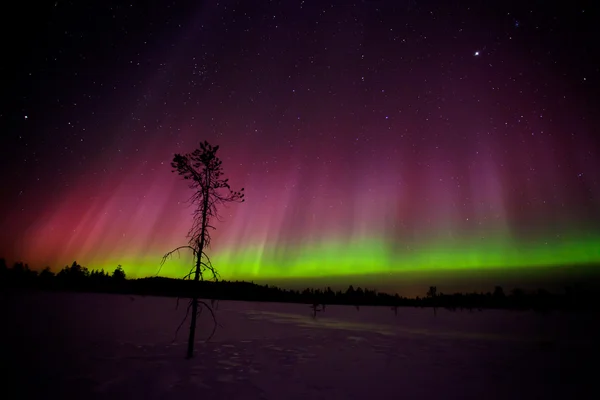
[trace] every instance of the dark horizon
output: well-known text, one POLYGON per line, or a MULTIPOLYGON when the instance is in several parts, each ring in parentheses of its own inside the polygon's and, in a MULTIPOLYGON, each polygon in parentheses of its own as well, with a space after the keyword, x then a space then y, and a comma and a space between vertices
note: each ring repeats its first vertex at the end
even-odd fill
MULTIPOLYGON (((503 268, 492 268, 466 272, 458 270, 439 271, 425 271, 420 273, 404 274, 400 272, 383 274, 364 274, 323 277, 275 279, 256 277, 241 279, 220 276, 219 280, 249 282, 261 285, 273 285, 283 289, 302 290, 307 288, 322 289, 329 287, 335 290, 345 290, 348 286, 363 287, 391 294, 397 293, 410 298, 423 295, 432 284, 447 293, 483 293, 491 291, 498 286, 513 289, 517 288, 529 291, 546 290, 552 293, 560 294, 564 292, 565 287, 582 286, 589 290, 600 291, 600 264, 590 264, 588 265, 556 266, 542 266, 525 269, 507 270, 503 268)), ((161 274, 161 267, 157 264, 156 273, 141 276, 129 273, 128 271, 135 268, 122 267, 127 271, 128 279, 140 279, 158 277, 173 279, 183 279, 183 276, 172 276, 168 274, 161 274)), ((21 260, 13 261, 0 257, 8 267, 21 263, 37 273, 47 267, 55 274, 65 267, 49 266, 33 266, 21 260)), ((89 271, 111 271, 112 269, 97 268, 81 263, 89 271)))
POLYGON ((450 310, 463 309, 514 309, 547 311, 556 309, 577 310, 586 309, 598 311, 600 290, 596 284, 590 281, 565 284, 560 290, 554 291, 538 286, 531 290, 521 286, 507 288, 496 284, 492 290, 471 290, 459 291, 433 285, 415 296, 365 285, 349 285, 339 290, 340 285, 316 287, 302 287, 296 282, 297 289, 289 286, 285 287, 246 281, 229 281, 224 279, 195 281, 189 278, 180 279, 157 276, 141 278, 127 278, 126 272, 120 265, 112 272, 85 268, 75 261, 54 274, 48 267, 40 272, 29 269, 28 264, 18 263, 8 268, 4 259, 0 259, 0 285, 6 289, 24 290, 29 289, 52 291, 91 292, 188 298, 199 298, 215 300, 235 300, 255 302, 274 302, 314 304, 315 312, 324 310, 326 305, 340 305, 363 306, 416 307, 446 308, 450 310))

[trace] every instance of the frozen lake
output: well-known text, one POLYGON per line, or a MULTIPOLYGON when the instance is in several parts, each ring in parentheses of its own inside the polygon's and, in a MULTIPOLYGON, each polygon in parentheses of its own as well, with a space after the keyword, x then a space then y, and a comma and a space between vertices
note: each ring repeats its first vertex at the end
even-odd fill
POLYGON ((439 310, 435 317, 431 309, 399 308, 397 317, 389 308, 330 306, 313 321, 309 305, 236 302, 220 302, 217 310, 220 326, 210 343, 203 343, 212 328, 207 312, 201 315, 197 337, 196 358, 184 360, 188 323, 184 326, 174 342, 175 331, 185 313, 186 302, 182 301, 175 311, 176 299, 120 295, 29 292, 2 294, 2 360, 8 373, 2 373, 21 398, 128 399, 394 399, 489 399, 578 398, 590 393, 598 354, 596 341, 600 332, 596 315, 557 313, 542 315, 531 312, 489 311, 468 313, 439 310))

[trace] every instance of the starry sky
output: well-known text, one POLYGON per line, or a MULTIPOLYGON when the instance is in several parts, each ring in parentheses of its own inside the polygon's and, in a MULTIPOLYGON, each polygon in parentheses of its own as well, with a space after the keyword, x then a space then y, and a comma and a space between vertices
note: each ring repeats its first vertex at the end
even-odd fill
MULTIPOLYGON (((246 187, 246 202, 222 209, 209 253, 223 278, 273 282, 337 282, 383 286, 436 278, 438 285, 513 277, 516 283, 528 277, 583 277, 600 264, 600 152, 598 104, 598 44, 591 39, 596 16, 585 2, 573 1, 554 6, 545 1, 264 1, 52 1, 21 6, 12 16, 16 25, 2 27, 11 61, 2 66, 3 89, 0 219, 0 255, 10 261, 25 260, 34 268, 59 268, 76 260, 90 268, 112 269, 121 263, 130 276, 156 275, 162 254, 185 242, 191 219, 188 187, 171 169, 172 154, 192 152, 203 139, 219 146, 225 173, 234 188, 246 187)), ((189 257, 184 255, 165 264, 161 275, 182 276, 188 269, 189 257)))

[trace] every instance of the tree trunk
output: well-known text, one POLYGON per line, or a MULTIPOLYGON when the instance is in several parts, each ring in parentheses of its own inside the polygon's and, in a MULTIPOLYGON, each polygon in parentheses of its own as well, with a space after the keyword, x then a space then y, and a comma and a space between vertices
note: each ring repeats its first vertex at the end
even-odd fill
MULTIPOLYGON (((192 301, 192 313, 190 325, 190 329, 188 341, 187 354, 187 358, 190 359, 193 357, 195 336, 195 331, 197 319, 198 307, 198 293, 194 290, 192 301)), ((199 282, 201 261, 202 248, 202 244, 200 247, 200 252, 197 257, 196 264, 196 269, 194 279, 195 283, 199 282)))
POLYGON ((195 333, 198 309, 198 292, 195 290, 200 279, 201 262, 205 240, 205 232, 207 221, 209 186, 209 176, 207 168, 206 179, 206 183, 205 187, 202 217, 201 233, 196 262, 196 267, 194 279, 194 284, 192 302, 192 316, 190 326, 190 331, 188 340, 187 355, 187 359, 193 358, 194 349, 195 333))

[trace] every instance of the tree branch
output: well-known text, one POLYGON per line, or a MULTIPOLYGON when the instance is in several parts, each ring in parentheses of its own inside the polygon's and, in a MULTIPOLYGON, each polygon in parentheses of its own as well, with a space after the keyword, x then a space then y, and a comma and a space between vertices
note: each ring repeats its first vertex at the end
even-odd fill
MULTIPOLYGON (((190 309, 192 306, 192 302, 191 299, 186 310, 186 313, 183 319, 176 330, 174 339, 173 339, 172 343, 174 343, 176 341, 178 332, 185 322, 186 321, 189 314, 190 309)), ((176 309, 178 307, 178 303, 177 301, 177 305, 176 309)), ((179 302, 179 297, 178 300, 179 302)))
POLYGON ((218 323, 216 317, 212 308, 205 302, 201 300, 198 300, 198 302, 206 307, 209 311, 212 317, 213 321, 213 329, 210 335, 205 341, 208 342, 214 335, 215 334, 218 323))
POLYGON ((188 245, 183 245, 185 246, 180 246, 168 252, 164 255, 163 256, 161 260, 159 270, 158 270, 156 275, 158 275, 162 269, 162 268, 166 261, 170 258, 172 258, 173 254, 177 252, 179 257, 180 257, 180 250, 185 249, 191 249, 195 257, 197 254, 197 250, 192 247, 188 245))

